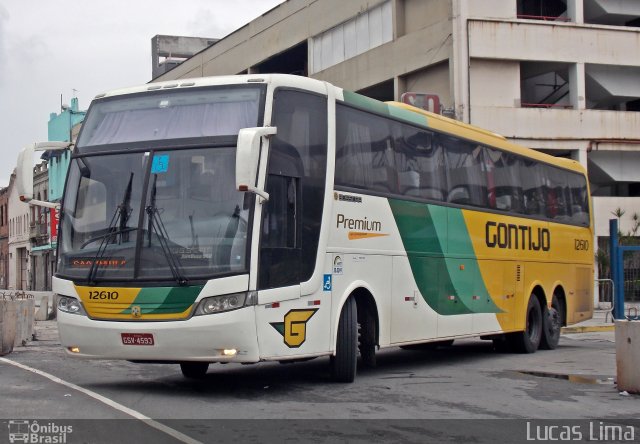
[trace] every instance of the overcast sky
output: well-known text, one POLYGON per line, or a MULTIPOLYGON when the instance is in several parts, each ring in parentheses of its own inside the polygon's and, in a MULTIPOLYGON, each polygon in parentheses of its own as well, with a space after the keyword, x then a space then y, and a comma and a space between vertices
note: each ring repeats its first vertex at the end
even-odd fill
POLYGON ((284 0, 111 0, 107 1, 89 0, 81 1, 59 0, 1 0, 0 10, 0 186, 8 185, 10 175, 16 163, 18 152, 28 143, 47 140, 47 124, 50 112, 60 112, 60 95, 66 105, 74 95, 78 96, 80 109, 85 110, 94 96, 110 89, 143 84, 151 80, 151 38, 158 34, 221 38, 282 2, 284 0))

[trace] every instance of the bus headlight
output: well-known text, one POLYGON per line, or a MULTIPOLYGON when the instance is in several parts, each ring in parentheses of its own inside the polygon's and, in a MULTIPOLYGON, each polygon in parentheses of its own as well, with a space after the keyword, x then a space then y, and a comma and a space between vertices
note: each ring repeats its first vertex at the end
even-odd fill
POLYGON ((212 297, 204 298, 199 304, 195 312, 195 315, 205 315, 229 311, 256 304, 257 302, 257 292, 243 292, 241 293, 237 293, 212 297))
POLYGON ((60 311, 72 314, 87 315, 81 303, 78 299, 70 297, 63 296, 59 296, 57 307, 60 311))

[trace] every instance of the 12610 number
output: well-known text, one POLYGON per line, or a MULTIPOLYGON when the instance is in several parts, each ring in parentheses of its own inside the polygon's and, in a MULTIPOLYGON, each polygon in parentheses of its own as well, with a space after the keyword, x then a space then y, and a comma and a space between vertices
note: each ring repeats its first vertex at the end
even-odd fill
POLYGON ((116 291, 89 291, 89 299, 92 300, 117 300, 120 294, 116 291))

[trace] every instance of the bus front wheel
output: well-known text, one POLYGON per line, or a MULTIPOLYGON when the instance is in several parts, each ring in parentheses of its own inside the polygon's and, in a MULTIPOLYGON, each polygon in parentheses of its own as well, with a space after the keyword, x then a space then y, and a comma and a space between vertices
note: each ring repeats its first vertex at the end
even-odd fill
POLYGON ((345 303, 341 312, 338 327, 336 343, 336 354, 330 358, 332 379, 337 382, 353 382, 355 378, 358 348, 358 334, 357 311, 356 303, 354 298, 350 297, 345 303))
POLYGON ((512 349, 517 352, 524 353, 534 353, 538 348, 541 342, 543 326, 542 311, 538 298, 533 293, 529 299, 526 315, 525 331, 509 334, 508 339, 512 349))
POLYGON ((194 379, 199 379, 203 378, 206 374, 210 363, 204 362, 181 362, 180 366, 182 373, 185 378, 194 379))

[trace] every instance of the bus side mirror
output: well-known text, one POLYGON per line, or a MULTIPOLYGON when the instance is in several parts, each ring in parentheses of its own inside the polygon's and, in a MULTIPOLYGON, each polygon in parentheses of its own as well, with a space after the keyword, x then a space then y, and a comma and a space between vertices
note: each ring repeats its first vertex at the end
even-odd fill
POLYGON ((258 195, 266 201, 269 199, 269 195, 263 190, 256 187, 258 169, 260 158, 261 138, 278 133, 276 127, 255 127, 253 128, 244 128, 239 131, 238 138, 236 156, 236 187, 237 191, 250 192, 258 195))
POLYGON ((34 151, 61 151, 69 148, 71 144, 67 142, 43 142, 41 143, 36 143, 27 146, 19 153, 16 170, 16 183, 19 199, 23 202, 41 206, 53 207, 57 204, 33 200, 33 183, 34 151))

